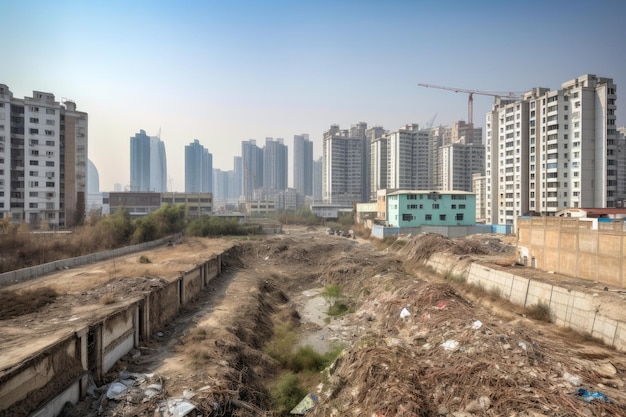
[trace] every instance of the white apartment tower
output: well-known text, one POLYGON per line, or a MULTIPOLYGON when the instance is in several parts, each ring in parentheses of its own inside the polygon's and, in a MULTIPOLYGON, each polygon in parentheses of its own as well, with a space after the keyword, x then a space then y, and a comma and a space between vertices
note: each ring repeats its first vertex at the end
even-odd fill
POLYGON ((0 218, 10 218, 13 223, 28 223, 33 228, 58 228, 71 227, 79 223, 85 214, 87 187, 88 119, 86 113, 77 111, 75 103, 68 101, 62 104, 56 101, 53 94, 34 90, 33 96, 22 99, 15 98, 7 86, 0 83, 0 218))
POLYGON ((558 210, 569 207, 593 208, 615 207, 622 197, 618 189, 618 166, 622 164, 623 153, 618 152, 618 136, 615 117, 616 107, 616 87, 612 79, 588 74, 562 84, 561 89, 554 91, 543 88, 536 88, 523 95, 520 101, 497 101, 492 110, 486 117, 487 135, 487 196, 486 209, 488 222, 500 224, 514 224, 518 216, 533 213, 548 216, 554 215, 558 210))
POLYGON ((365 193, 364 184, 366 184, 364 173, 368 172, 367 168, 365 146, 366 138, 365 134, 366 128, 366 123, 360 123, 349 130, 341 130, 338 125, 332 125, 328 131, 324 132, 323 138, 322 197, 324 203, 349 205, 355 202, 362 202, 367 201, 367 193, 365 193))

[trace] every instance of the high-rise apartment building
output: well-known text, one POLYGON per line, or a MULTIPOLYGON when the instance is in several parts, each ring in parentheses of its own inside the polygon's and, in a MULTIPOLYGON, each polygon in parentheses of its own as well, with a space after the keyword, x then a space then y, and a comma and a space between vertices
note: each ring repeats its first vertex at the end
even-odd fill
POLYGON ((322 174, 323 168, 323 157, 319 157, 318 159, 313 161, 313 202, 322 202, 322 196, 323 184, 322 180, 323 176, 322 174))
POLYGON ((313 195, 313 142, 309 140, 309 134, 302 134, 300 135, 294 135, 293 168, 294 187, 297 192, 304 195, 309 196, 313 195))
POLYGON ((370 161, 371 184, 370 198, 375 201, 378 189, 471 191, 472 183, 472 173, 484 173, 484 145, 477 143, 466 143, 466 137, 470 136, 474 139, 482 134, 482 129, 471 129, 471 133, 459 134, 461 125, 467 132, 465 122, 456 122, 452 128, 442 126, 428 129, 419 129, 418 124, 409 124, 400 129, 372 137, 370 141, 371 156, 370 161))
POLYGON ((479 143, 472 143, 466 144, 457 142, 446 145, 440 147, 438 160, 440 165, 439 177, 440 183, 438 189, 448 191, 472 191, 472 178, 473 174, 484 175, 485 153, 485 146, 479 143))
POLYGON ((323 139, 323 165, 322 169, 323 203, 349 205, 355 202, 361 202, 368 201, 368 190, 364 189, 367 183, 364 179, 369 176, 369 159, 365 159, 370 152, 365 152, 367 123, 359 123, 358 125, 352 126, 350 130, 341 130, 338 125, 332 125, 328 131, 324 132, 323 139))
POLYGON ((152 137, 148 136, 144 130, 140 130, 135 136, 130 138, 130 174, 131 172, 130 185, 131 191, 140 192, 144 191, 159 192, 167 192, 167 171, 166 154, 164 144, 158 136, 152 137))
POLYGON ((79 223, 85 214, 87 187, 88 121, 87 113, 76 110, 76 103, 69 101, 60 104, 51 93, 33 91, 33 97, 16 98, 6 85, 0 83, 0 218, 9 218, 16 223, 29 223, 33 228, 44 227, 58 228, 71 227, 79 223))
POLYGON ((185 193, 209 193, 213 192, 213 163, 212 154, 198 142, 200 141, 196 139, 185 147, 185 193))
POLYGON ((288 148, 284 143, 282 138, 275 139, 267 137, 263 152, 263 188, 267 190, 286 190, 288 185, 288 148))
POLYGON ((263 150, 257 146, 255 140, 250 140, 246 141, 242 141, 242 195, 245 201, 251 201, 256 199, 255 194, 256 190, 263 187, 263 150))
POLYGON ((531 213, 549 216, 566 207, 596 208, 615 207, 623 197, 618 186, 618 168, 622 163, 623 153, 619 153, 616 123, 616 86, 612 79, 588 74, 562 84, 561 89, 553 91, 545 88, 536 88, 524 94, 521 100, 512 102, 503 100, 496 101, 491 112, 486 114, 487 178, 487 221, 500 224, 514 224, 518 216, 531 213))

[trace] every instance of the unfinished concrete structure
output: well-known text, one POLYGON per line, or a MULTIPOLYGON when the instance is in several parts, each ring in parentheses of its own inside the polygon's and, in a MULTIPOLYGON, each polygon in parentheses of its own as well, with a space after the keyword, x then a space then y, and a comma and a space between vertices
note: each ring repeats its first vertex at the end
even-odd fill
POLYGON ((50 317, 48 323, 33 323, 33 328, 15 331, 10 328, 3 337, 0 361, 0 416, 31 415, 40 417, 58 415, 66 402, 76 402, 87 395, 88 376, 99 382, 121 357, 150 337, 179 314, 180 309, 191 302, 199 293, 207 288, 211 280, 221 275, 222 253, 217 254, 207 254, 206 258, 196 262, 195 266, 177 274, 174 278, 153 278, 154 284, 121 302, 82 310, 83 314, 73 314, 68 321, 50 317), (36 330, 38 324, 43 330, 36 330))

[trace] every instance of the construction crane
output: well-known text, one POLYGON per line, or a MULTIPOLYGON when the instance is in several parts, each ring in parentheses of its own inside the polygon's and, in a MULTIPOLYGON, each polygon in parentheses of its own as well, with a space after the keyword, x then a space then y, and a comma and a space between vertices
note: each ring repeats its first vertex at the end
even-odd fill
POLYGON ((455 92, 468 93, 468 124, 473 126, 473 95, 476 94, 517 100, 521 99, 519 95, 513 92, 504 93, 496 92, 488 92, 484 91, 442 86, 422 83, 419 83, 418 86, 430 88, 434 88, 446 90, 455 92))

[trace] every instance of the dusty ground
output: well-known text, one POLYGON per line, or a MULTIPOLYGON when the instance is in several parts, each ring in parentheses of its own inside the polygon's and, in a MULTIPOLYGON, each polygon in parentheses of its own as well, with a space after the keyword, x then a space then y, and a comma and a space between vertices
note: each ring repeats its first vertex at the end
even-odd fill
MULTIPOLYGON (((440 239, 411 253, 420 243, 415 238, 380 252, 370 242, 326 235, 323 228, 292 228, 282 235, 237 242, 237 250, 224 260, 228 268, 196 303, 141 348, 128 354, 106 378, 108 383, 122 376, 135 384, 115 400, 107 398, 102 387, 80 405, 68 409, 66 415, 139 416, 168 415, 159 405, 168 400, 195 406, 197 414, 207 416, 247 416, 272 415, 268 386, 280 372, 280 365, 262 351, 275 326, 289 321, 300 325, 303 341, 322 351, 338 341, 347 347, 324 379, 325 385, 309 387, 321 400, 310 416, 537 416, 626 416, 623 388, 626 371, 625 355, 556 326, 527 319, 523 312, 486 294, 466 293, 463 285, 443 281, 415 261, 428 250, 449 250, 487 261, 512 259, 512 248, 493 236, 453 243, 440 239), (338 283, 355 312, 325 324, 325 306, 317 294, 326 284, 338 283), (607 395, 609 403, 600 398, 587 403, 574 393, 580 388, 607 395), (411 314, 400 318, 403 307, 411 314)), ((58 294, 56 300, 35 312, 0 321, 2 364, 19 351, 21 326, 54 338, 50 326, 40 322, 41 317, 51 317, 56 327, 84 319, 91 309, 113 308, 115 304, 102 304, 103 297, 111 297, 118 302, 184 270, 211 251, 220 251, 234 242, 196 240, 145 254, 154 264, 137 264, 139 254, 42 279, 6 291, 50 287, 58 294)))

